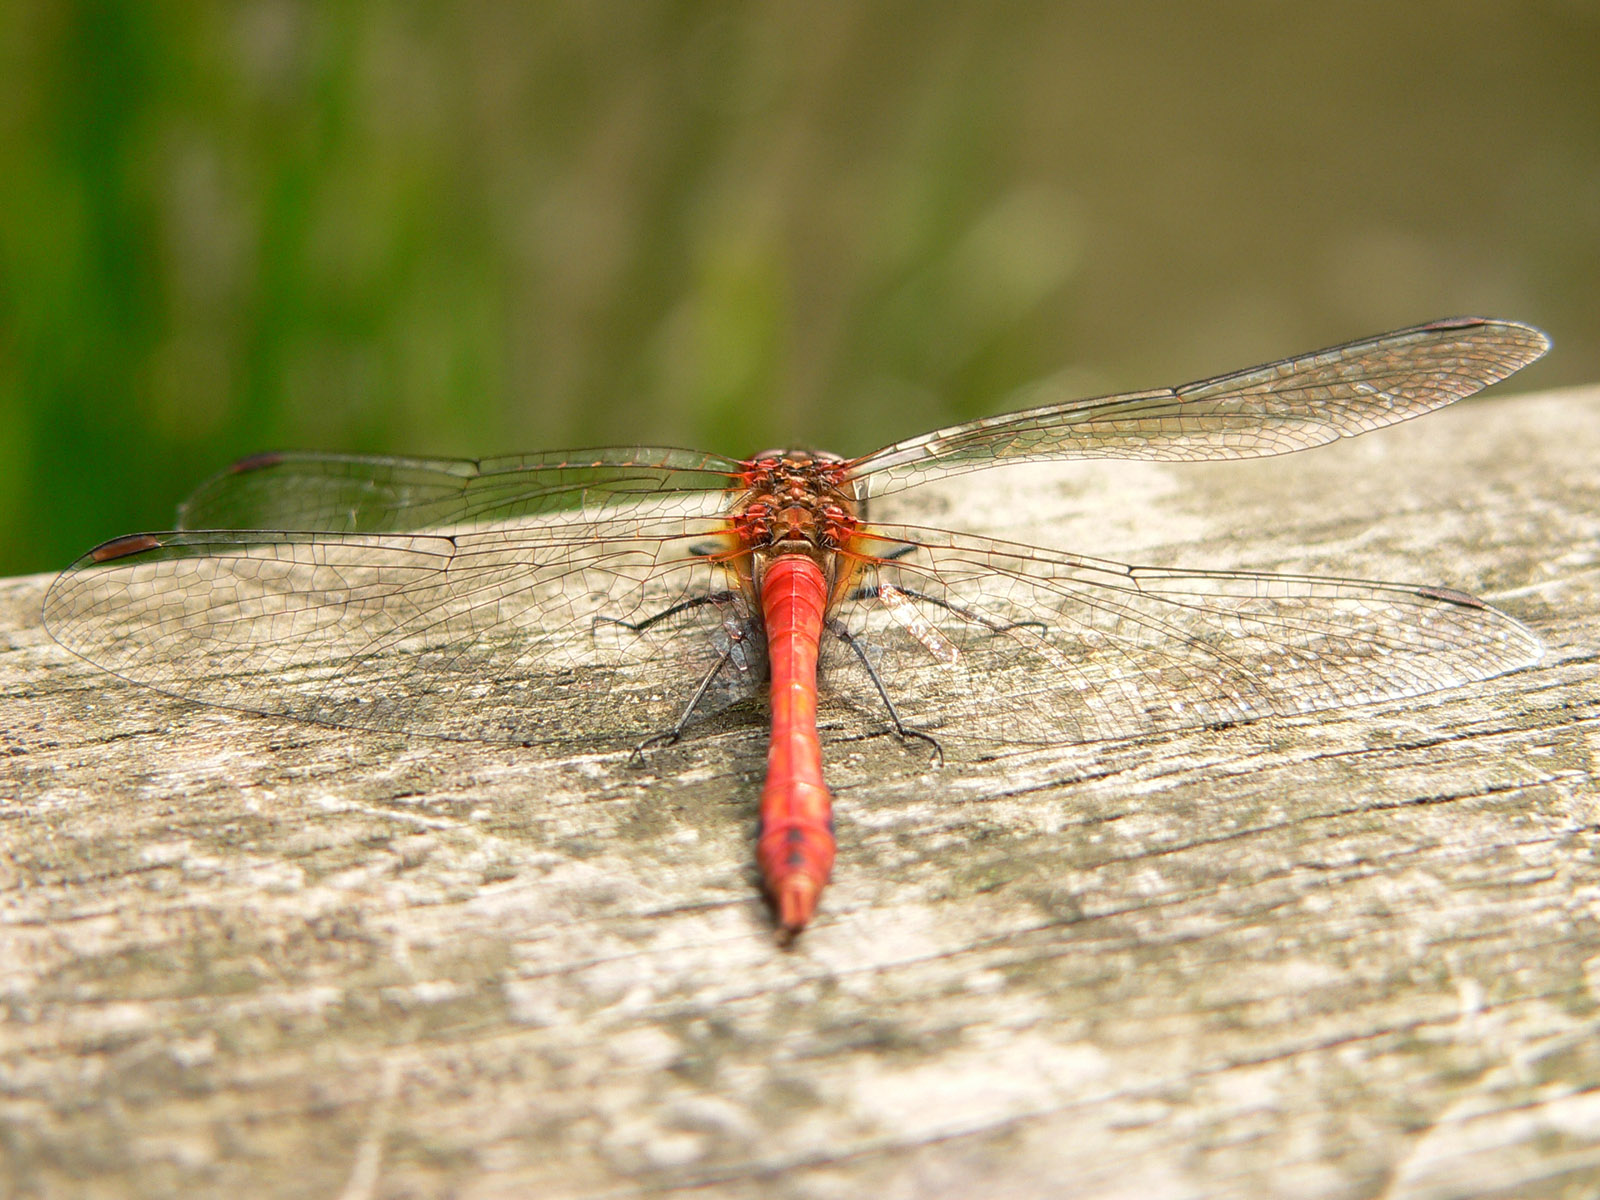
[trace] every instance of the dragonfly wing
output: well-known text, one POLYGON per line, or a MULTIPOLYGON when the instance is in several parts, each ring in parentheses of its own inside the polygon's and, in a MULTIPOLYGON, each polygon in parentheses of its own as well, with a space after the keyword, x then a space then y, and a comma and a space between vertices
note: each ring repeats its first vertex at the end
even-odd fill
POLYGON ((537 454, 474 461, 310 453, 266 453, 244 459, 202 484, 180 509, 181 529, 267 529, 348 533, 383 533, 449 528, 477 528, 559 512, 597 512, 628 505, 633 516, 641 515, 637 506, 649 502, 653 515, 693 515, 725 506, 727 489, 740 468, 731 460, 692 451, 641 447, 537 454))
MULTIPOLYGON (((956 654, 932 655, 903 611, 887 611, 869 591, 840 614, 866 647, 905 722, 951 735, 1049 743, 1104 739, 1397 699, 1478 681, 1539 660, 1539 639, 1514 619, 1461 592, 1413 585, 1233 571, 1200 571, 1131 566, 929 530, 878 526, 875 531, 917 549, 875 568, 877 579, 894 587, 900 607, 913 602, 956 654)), ((852 690, 871 702, 871 686, 852 690)))
POLYGON ((559 522, 458 533, 399 535, 183 531, 122 537, 86 555, 58 578, 46 597, 44 616, 48 631, 64 646, 107 671, 165 692, 226 707, 338 725, 449 737, 573 746, 632 743, 672 727, 700 681, 726 656, 700 712, 737 700, 761 681, 760 653, 743 645, 749 620, 743 602, 728 594, 701 546, 719 531, 714 520, 566 519, 559 522), (616 622, 640 622, 671 609, 669 616, 637 631, 616 622))
POLYGON ((1102 457, 1178 461, 1258 457, 1291 452, 1382 427, 1457 401, 1501 380, 1540 357, 1550 344, 1543 332, 1518 322, 1458 317, 1406 329, 1175 388, 1048 404, 944 429, 889 446, 852 464, 852 472, 874 496, 933 478, 1013 462, 1102 457))

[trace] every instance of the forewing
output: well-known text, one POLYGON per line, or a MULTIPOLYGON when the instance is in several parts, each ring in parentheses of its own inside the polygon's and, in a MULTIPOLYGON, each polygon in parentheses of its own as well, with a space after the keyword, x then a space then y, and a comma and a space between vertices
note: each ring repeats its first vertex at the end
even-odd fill
POLYGON ((569 515, 557 521, 439 534, 400 535, 184 531, 122 538, 88 554, 59 577, 46 597, 44 623, 59 643, 109 672, 168 693, 216 705, 337 725, 440 736, 576 747, 631 744, 672 727, 703 678, 718 669, 698 715, 746 695, 761 681, 760 650, 749 648, 748 613, 703 552, 720 530, 717 520, 607 517, 584 521, 569 515), (625 626, 663 613, 670 615, 635 631, 625 626))
POLYGON ((1014 462, 1101 457, 1177 461, 1268 456, 1311 447, 1408 419, 1473 394, 1539 358, 1550 345, 1543 332, 1518 322, 1456 317, 1169 389, 1047 404, 926 434, 888 447, 853 463, 851 472, 873 496, 946 475, 1014 462))
MULTIPOLYGON (((839 617, 865 650, 905 722, 941 737, 993 744, 1078 742, 1298 713, 1412 696, 1484 679, 1538 661, 1539 639, 1512 618, 1463 593, 1441 588, 1303 576, 1131 566, 932 530, 879 526, 875 532, 915 550, 868 573, 864 593, 840 609, 839 617), (934 654, 904 609, 909 602, 955 653, 934 654), (880 581, 894 588, 895 602, 886 607, 871 589, 880 581)), ((836 691, 870 710, 876 694, 844 652, 835 649, 836 691)))
POLYGON ((657 517, 698 515, 721 506, 740 465, 724 458, 691 451, 642 447, 535 454, 475 461, 308 453, 267 453, 244 459, 202 484, 180 509, 181 529, 260 529, 347 533, 379 533, 484 527, 571 511, 593 514, 624 509, 633 517, 657 517))

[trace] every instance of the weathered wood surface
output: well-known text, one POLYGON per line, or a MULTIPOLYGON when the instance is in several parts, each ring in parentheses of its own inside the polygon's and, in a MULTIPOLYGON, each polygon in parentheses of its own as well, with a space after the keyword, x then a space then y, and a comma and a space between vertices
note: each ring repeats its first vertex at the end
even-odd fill
POLYGON ((722 726, 631 768, 622 754, 551 762, 514 748, 403 740, 243 716, 177 701, 106 676, 58 649, 37 624, 46 578, 0 584, 0 981, 0 1194, 19 1197, 583 1197, 688 1192, 701 1196, 1570 1197, 1600 1195, 1600 873, 1595 760, 1600 751, 1600 391, 1473 402, 1381 434, 1273 461, 1200 467, 1116 463, 966 476, 897 514, 1103 555, 1262 567, 1443 583, 1478 592, 1533 625, 1550 647, 1539 668, 1421 700, 1132 742, 1035 748, 941 771, 877 731, 839 730, 827 745, 839 806, 841 857, 818 922, 789 949, 779 945, 754 884, 750 840, 763 748, 759 727, 722 726))

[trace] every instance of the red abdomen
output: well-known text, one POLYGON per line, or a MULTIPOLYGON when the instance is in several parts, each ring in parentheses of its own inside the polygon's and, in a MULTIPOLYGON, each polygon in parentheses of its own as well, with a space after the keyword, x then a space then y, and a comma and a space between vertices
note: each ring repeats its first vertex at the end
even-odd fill
POLYGON ((827 601, 827 585, 820 567, 811 559, 797 554, 780 558, 765 572, 761 595, 768 645, 771 680, 772 725, 767 777, 761 798, 758 860, 781 926, 790 931, 800 930, 812 916, 836 854, 831 819, 831 797, 823 780, 821 750, 816 726, 818 654, 827 601))

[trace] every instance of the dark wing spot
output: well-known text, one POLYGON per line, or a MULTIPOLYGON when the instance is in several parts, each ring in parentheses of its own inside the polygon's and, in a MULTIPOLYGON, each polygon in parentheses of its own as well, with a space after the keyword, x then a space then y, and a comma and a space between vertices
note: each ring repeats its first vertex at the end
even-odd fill
POLYGON ((150 534, 133 534, 114 539, 103 544, 91 551, 90 556, 95 563, 102 563, 112 561, 161 548, 163 544, 159 539, 150 534))
POLYGON ((1452 588, 1426 586, 1417 589, 1417 595, 1470 608, 1482 609, 1487 607, 1484 602, 1469 594, 1452 588))
POLYGON ((262 452, 241 459, 231 464, 227 471, 232 474, 241 474, 274 466, 283 461, 285 456, 280 452, 262 452))

